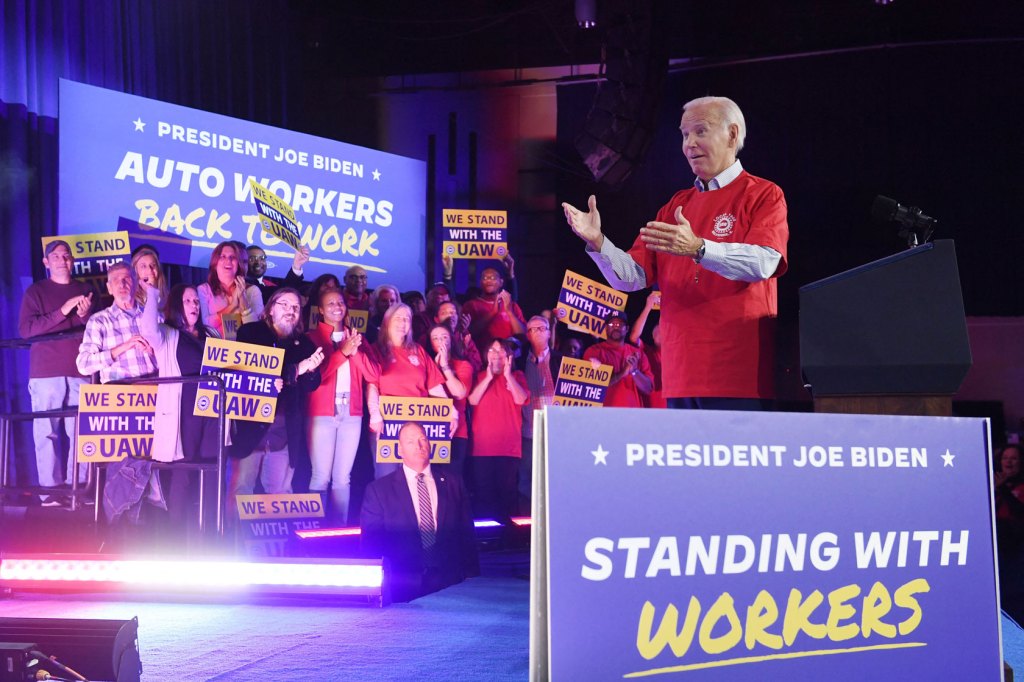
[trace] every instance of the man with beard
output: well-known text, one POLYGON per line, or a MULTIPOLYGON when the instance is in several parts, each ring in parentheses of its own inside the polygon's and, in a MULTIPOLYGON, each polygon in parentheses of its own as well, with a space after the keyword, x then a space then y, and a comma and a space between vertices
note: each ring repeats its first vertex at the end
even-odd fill
POLYGON ((272 278, 266 275, 267 265, 267 258, 266 253, 261 247, 254 245, 249 245, 246 250, 248 257, 248 269, 245 283, 256 286, 260 290, 264 304, 266 304, 273 292, 279 287, 290 287, 298 290, 304 281, 303 268, 310 256, 309 246, 303 246, 295 254, 292 265, 283 280, 272 278))
MULTIPOLYGON (((49 278, 33 283, 25 292, 19 316, 19 333, 24 338, 84 329, 92 306, 91 286, 72 278, 74 259, 68 242, 55 240, 46 245, 43 262, 49 273, 49 278)), ((30 349, 28 385, 33 412, 39 412, 78 406, 81 385, 89 380, 80 374, 73 360, 77 354, 80 339, 73 337, 59 340, 33 343, 30 349)), ((41 487, 55 487, 65 483, 65 475, 57 449, 61 428, 60 419, 38 418, 33 421, 33 426, 38 482, 41 487)), ((73 453, 75 431, 74 416, 63 420, 73 453)), ((43 501, 44 505, 56 506, 61 500, 47 496, 43 501)), ((67 480, 72 479, 72 457, 68 457, 67 480)))
POLYGON ((605 325, 607 340, 590 346, 584 353, 584 360, 596 360, 603 364, 610 365, 613 372, 604 402, 604 407, 644 407, 640 393, 649 394, 652 390, 654 379, 652 370, 645 354, 639 348, 624 343, 630 329, 624 313, 614 311, 605 318, 605 325))
POLYGON ((299 294, 292 288, 278 288, 268 301, 260 320, 242 325, 238 330, 237 341, 247 343, 284 349, 282 374, 283 386, 278 396, 275 420, 272 424, 249 421, 232 420, 232 443, 228 450, 231 459, 228 464, 228 505, 233 515, 236 509, 235 498, 241 494, 252 494, 258 476, 266 493, 273 494, 307 490, 311 472, 307 446, 306 415, 309 394, 320 385, 319 367, 324 357, 323 351, 304 335, 299 294))
POLYGON ((496 268, 486 268, 481 272, 480 279, 481 296, 464 303, 463 312, 471 316, 470 331, 478 348, 487 348, 494 339, 505 339, 512 336, 525 333, 525 325, 524 316, 518 304, 513 301, 510 293, 503 288, 504 279, 496 268))

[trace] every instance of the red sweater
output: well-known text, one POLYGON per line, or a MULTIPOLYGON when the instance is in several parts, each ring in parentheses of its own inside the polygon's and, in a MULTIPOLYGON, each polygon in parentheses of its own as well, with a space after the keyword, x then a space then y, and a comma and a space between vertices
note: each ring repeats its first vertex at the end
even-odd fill
POLYGON ((661 318, 663 363, 663 392, 666 397, 774 397, 774 324, 777 313, 777 284, 775 278, 786 272, 788 231, 786 202, 780 187, 744 171, 723 189, 700 193, 694 187, 677 193, 659 210, 656 220, 673 224, 675 208, 680 205, 695 234, 709 241, 741 243, 770 247, 783 256, 772 279, 751 283, 728 280, 695 264, 692 258, 660 254, 646 249, 638 236, 629 253, 646 271, 648 285, 658 284, 662 292, 661 318))

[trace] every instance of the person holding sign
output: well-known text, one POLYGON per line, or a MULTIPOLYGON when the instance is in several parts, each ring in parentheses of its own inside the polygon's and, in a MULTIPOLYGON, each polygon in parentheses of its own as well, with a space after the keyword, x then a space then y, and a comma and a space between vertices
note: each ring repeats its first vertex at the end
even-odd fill
POLYGON ((610 365, 613 371, 604 403, 604 407, 644 407, 642 395, 649 395, 654 385, 654 376, 646 356, 639 348, 625 343, 629 327, 624 313, 615 311, 606 315, 605 324, 607 340, 592 345, 584 353, 583 360, 596 360, 601 364, 610 365))
POLYGON ((398 451, 403 463, 394 472, 369 484, 365 492, 360 518, 362 551, 369 557, 381 557, 387 561, 387 586, 393 601, 408 601, 460 582, 479 573, 479 562, 468 495, 460 477, 449 471, 433 469, 430 464, 430 443, 422 426, 416 422, 406 422, 399 431, 398 451))
POLYGON ((777 278, 786 273, 788 236, 787 209, 783 192, 776 184, 746 173, 736 156, 743 147, 746 129, 742 112, 733 101, 723 97, 702 97, 685 104, 680 127, 683 138, 682 150, 696 178, 694 187, 678 192, 641 231, 628 253, 620 250, 604 234, 595 196, 590 196, 586 212, 564 202, 562 206, 569 226, 587 245, 587 250, 610 284, 621 291, 637 291, 657 284, 662 293, 663 390, 670 408, 763 409, 774 394, 774 322, 777 315, 777 278))
POLYGON ((323 319, 309 334, 310 340, 323 352, 324 362, 321 367, 321 385, 309 395, 308 412, 311 419, 310 429, 311 491, 325 492, 329 486, 335 519, 342 525, 348 524, 351 473, 359 445, 362 427, 363 403, 363 379, 366 372, 365 355, 359 351, 363 341, 362 335, 345 327, 347 310, 341 289, 324 289, 318 302, 323 319))
MULTIPOLYGON (((412 311, 406 304, 396 303, 385 312, 381 325, 381 333, 373 349, 372 375, 368 376, 367 397, 371 431, 378 436, 385 424, 380 411, 380 396, 413 397, 448 397, 445 391, 446 386, 457 393, 458 379, 449 366, 442 370, 412 338, 412 311)), ((376 477, 380 478, 394 470, 398 465, 377 462, 375 466, 376 477)), ((371 449, 376 452, 376 442, 371 449)))
POLYGON ((266 252, 260 247, 256 245, 249 245, 246 250, 248 257, 248 265, 246 277, 246 285, 255 286, 260 290, 264 304, 268 301, 273 291, 282 286, 299 289, 303 282, 303 267, 310 257, 310 250, 308 246, 304 246, 295 253, 291 267, 282 281, 266 276, 267 264, 266 252))
MULTIPOLYGON (((19 313, 19 334, 24 338, 84 329, 92 307, 91 286, 72 278, 74 259, 70 245, 62 240, 49 241, 44 250, 43 264, 49 271, 49 278, 34 283, 26 290, 19 313)), ((80 387, 87 382, 73 362, 80 340, 73 338, 33 343, 30 349, 28 386, 33 412, 78 406, 80 387)), ((54 487, 65 483, 65 475, 56 446, 59 441, 60 419, 34 419, 33 426, 38 482, 41 487, 54 487)), ((75 417, 63 420, 74 453, 75 417)), ((73 480, 73 456, 68 457, 67 480, 73 480)), ((47 497, 43 504, 57 505, 59 499, 47 497)))
POLYGON ((304 335, 299 294, 294 289, 280 288, 271 296, 260 320, 242 325, 236 339, 240 342, 285 349, 282 373, 283 387, 277 398, 275 421, 271 424, 263 422, 232 420, 232 443, 229 449, 228 484, 229 508, 235 510, 235 498, 240 494, 252 494, 258 477, 267 494, 291 493, 293 489, 293 475, 296 479, 294 489, 305 492, 309 478, 309 459, 305 418, 309 394, 321 384, 320 368, 325 353, 304 335))
POLYGON ((528 402, 530 397, 526 378, 522 372, 513 369, 513 349, 508 340, 494 339, 487 349, 487 367, 478 374, 476 384, 469 396, 469 404, 475 407, 473 429, 473 471, 481 515, 506 522, 514 513, 517 502, 517 482, 522 450, 522 406, 528 402))
POLYGON ((225 317, 237 316, 242 324, 249 323, 259 318, 264 308, 262 295, 256 286, 247 285, 240 267, 240 256, 238 247, 232 242, 221 242, 213 251, 210 258, 208 280, 197 288, 204 323, 218 332, 221 337, 231 339, 231 334, 225 332, 225 317))
POLYGON ((511 294, 503 288, 504 279, 496 268, 485 268, 480 275, 480 287, 482 292, 480 296, 465 303, 461 311, 471 317, 470 331, 478 348, 483 349, 490 346, 491 340, 508 338, 512 336, 525 333, 524 315, 518 304, 514 302, 511 294))

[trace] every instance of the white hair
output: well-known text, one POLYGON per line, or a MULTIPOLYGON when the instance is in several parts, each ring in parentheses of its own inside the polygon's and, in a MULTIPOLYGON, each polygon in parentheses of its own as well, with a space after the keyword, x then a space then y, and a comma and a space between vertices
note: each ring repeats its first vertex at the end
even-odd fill
POLYGON ((691 106, 710 106, 715 109, 721 121, 723 128, 727 131, 730 125, 734 124, 738 127, 737 144, 737 153, 743 148, 746 134, 745 120, 742 112, 736 103, 727 97, 715 96, 706 96, 691 100, 682 106, 684 114, 691 106))

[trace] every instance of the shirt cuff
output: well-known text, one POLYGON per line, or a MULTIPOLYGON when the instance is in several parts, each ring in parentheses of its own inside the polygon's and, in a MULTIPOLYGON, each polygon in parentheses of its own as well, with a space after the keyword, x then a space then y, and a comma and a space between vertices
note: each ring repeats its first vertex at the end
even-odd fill
POLYGON ((715 242, 704 238, 703 242, 705 250, 704 256, 701 258, 700 265, 705 265, 706 263, 715 264, 720 264, 726 259, 726 248, 724 244, 719 242, 715 242))

